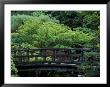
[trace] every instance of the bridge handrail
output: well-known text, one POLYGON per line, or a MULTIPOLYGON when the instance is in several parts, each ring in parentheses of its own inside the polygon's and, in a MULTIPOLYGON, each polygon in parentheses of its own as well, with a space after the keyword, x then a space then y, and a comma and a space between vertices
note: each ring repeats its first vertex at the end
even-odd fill
MULTIPOLYGON (((80 54, 82 58, 81 60, 85 60, 83 58, 83 52, 86 51, 92 51, 93 50, 94 51, 96 49, 92 48, 31 48, 33 49, 27 48, 25 48, 21 49, 13 49, 10 51, 16 53, 14 54, 16 58, 17 57, 25 57, 26 58, 27 56, 28 59, 32 57, 39 57, 37 56, 45 57, 50 56, 45 54, 45 52, 42 56, 42 51, 40 55, 39 54, 35 55, 31 54, 33 55, 29 55, 29 52, 34 51, 40 51, 45 50, 43 51, 50 50, 53 52, 52 57, 52 61, 55 62, 57 62, 54 60, 60 56, 61 57, 64 57, 64 55, 62 56, 62 55, 57 56, 59 55, 54 52, 61 50, 60 51, 64 50, 65 51, 66 49, 67 53, 66 56, 65 54, 66 58, 69 58, 68 61, 72 61, 71 58, 71 57, 75 57, 72 55, 71 55, 70 51, 73 50, 80 50, 81 52, 81 54, 80 54), (19 55, 21 56, 17 55, 16 54, 17 51, 25 51, 26 53, 26 55, 19 55)), ((99 50, 98 48, 97 50, 99 50)), ((44 59, 45 59, 45 58, 44 57, 44 59)))
POLYGON ((99 51, 99 48, 20 48, 22 49, 19 48, 17 49, 13 49, 10 51, 22 50, 20 51, 25 50, 80 50, 85 51, 88 50, 86 51, 91 50, 98 49, 99 51))

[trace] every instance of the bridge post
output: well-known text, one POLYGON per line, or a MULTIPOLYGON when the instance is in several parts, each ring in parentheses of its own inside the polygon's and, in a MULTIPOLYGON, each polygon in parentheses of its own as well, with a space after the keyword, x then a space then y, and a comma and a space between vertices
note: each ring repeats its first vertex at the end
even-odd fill
POLYGON ((44 57, 43 61, 46 62, 46 56, 47 58, 46 53, 46 49, 40 49, 41 51, 41 56, 44 57), (44 51, 43 52, 43 50, 44 50, 44 51))
POLYGON ((68 57, 70 63, 71 61, 71 49, 69 49, 68 52, 68 56, 69 58, 68 57))
POLYGON ((27 62, 29 62, 29 49, 27 49, 27 62))
POLYGON ((84 62, 85 58, 84 60, 84 54, 85 50, 83 48, 81 51, 81 62, 84 62))
POLYGON ((53 48, 53 60, 52 58, 53 62, 55 62, 56 52, 55 48, 54 50, 53 48))
POLYGON ((81 53, 80 62, 84 61, 83 60, 83 54, 84 50, 82 49, 81 48, 81 53))

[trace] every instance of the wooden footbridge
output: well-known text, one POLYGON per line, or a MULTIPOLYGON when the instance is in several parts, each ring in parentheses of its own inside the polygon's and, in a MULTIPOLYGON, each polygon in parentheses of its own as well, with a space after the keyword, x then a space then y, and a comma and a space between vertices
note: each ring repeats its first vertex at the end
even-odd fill
POLYGON ((88 51, 89 52, 94 50, 90 48, 35 48, 33 49, 12 49, 11 53, 12 55, 12 57, 14 61, 19 72, 21 71, 25 71, 40 70, 57 71, 70 72, 70 71, 75 74, 71 76, 77 76, 78 72, 77 65, 79 65, 79 64, 84 62, 85 60, 85 58, 83 56, 85 51, 88 51))

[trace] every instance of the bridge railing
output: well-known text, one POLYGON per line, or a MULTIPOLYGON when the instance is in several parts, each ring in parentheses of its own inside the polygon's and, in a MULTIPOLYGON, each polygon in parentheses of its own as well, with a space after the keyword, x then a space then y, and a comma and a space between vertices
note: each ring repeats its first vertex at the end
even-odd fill
POLYGON ((14 59, 14 62, 17 63, 34 63, 32 62, 39 63, 79 63, 85 60, 84 56, 83 58, 84 52, 90 52, 95 50, 91 48, 34 48, 32 49, 13 49, 11 50, 11 54, 14 59))

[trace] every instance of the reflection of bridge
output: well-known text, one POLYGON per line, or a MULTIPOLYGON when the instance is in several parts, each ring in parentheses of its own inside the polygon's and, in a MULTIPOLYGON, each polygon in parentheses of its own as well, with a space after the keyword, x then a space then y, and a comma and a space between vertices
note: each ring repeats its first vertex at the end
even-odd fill
POLYGON ((12 50, 12 56, 14 59, 15 64, 16 62, 16 67, 17 67, 19 71, 23 71, 38 70, 46 70, 53 71, 51 70, 58 71, 74 71, 72 72, 77 73, 77 65, 85 61, 84 56, 83 58, 84 51, 92 51, 92 49, 88 48, 37 48, 35 49, 16 49, 12 50))

